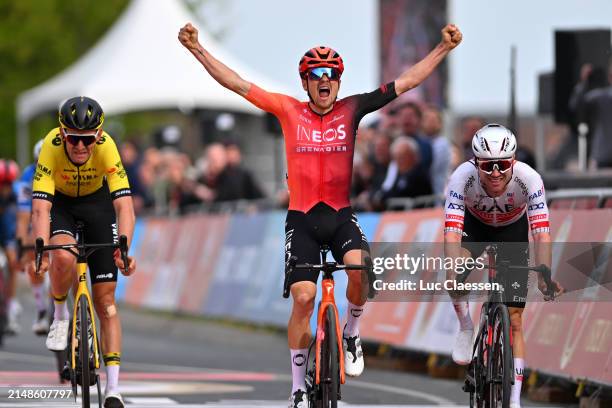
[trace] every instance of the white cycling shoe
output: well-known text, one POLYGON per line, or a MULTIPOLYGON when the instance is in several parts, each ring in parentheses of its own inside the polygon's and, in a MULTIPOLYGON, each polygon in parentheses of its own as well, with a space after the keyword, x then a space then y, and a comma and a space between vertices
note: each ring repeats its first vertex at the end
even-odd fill
POLYGON ((357 377, 364 371, 364 362, 363 353, 361 345, 361 340, 359 334, 352 337, 346 337, 343 333, 344 368, 345 370, 345 374, 351 377, 357 377))
POLYGON ((460 330, 456 337, 454 345, 452 351, 452 358, 455 363, 461 365, 469 365, 472 359, 474 329, 470 329, 468 330, 460 330))
POLYGON ((289 399, 289 403, 288 408, 309 408, 308 405, 308 400, 307 395, 305 391, 301 389, 299 389, 292 393, 292 394, 289 399))
POLYGON ((46 341, 46 345, 49 350, 56 351, 61 351, 66 349, 68 341, 69 320, 53 320, 51 325, 49 331, 46 341))
POLYGON ((104 399, 103 406, 105 408, 124 408, 125 406, 124 402, 121 396, 118 392, 107 392, 104 399))

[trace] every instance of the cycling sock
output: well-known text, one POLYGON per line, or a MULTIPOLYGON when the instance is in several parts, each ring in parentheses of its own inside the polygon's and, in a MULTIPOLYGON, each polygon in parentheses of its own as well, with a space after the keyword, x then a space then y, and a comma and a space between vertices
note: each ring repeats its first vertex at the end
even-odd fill
POLYGON ((343 333, 347 337, 353 337, 359 334, 359 328, 358 326, 359 322, 359 318, 362 314, 364 310, 365 304, 360 306, 354 304, 348 301, 347 314, 347 321, 343 333))
POLYGON ((470 318, 469 306, 468 302, 464 300, 453 300, 453 306, 459 320, 460 326, 461 331, 469 330, 473 330, 473 323, 471 317, 470 318))
POLYGON ((14 316, 18 315, 21 311, 21 306, 18 301, 15 297, 13 297, 8 300, 8 312, 9 316, 14 316))
POLYGON ((42 282, 41 284, 32 284, 32 291, 35 299, 35 303, 37 311, 45 311, 47 307, 47 297, 45 296, 46 290, 45 286, 42 282))
POLYGON ((308 349, 290 349, 291 355, 292 365, 291 363, 292 371, 292 394, 299 389, 306 391, 305 377, 307 357, 308 353, 308 349))
POLYGON ((69 320, 69 315, 68 310, 66 302, 67 295, 57 296, 53 295, 54 303, 54 320, 69 320))
POLYGON ((521 389, 523 380, 524 366, 524 358, 514 358, 514 384, 512 385, 511 396, 510 402, 512 402, 520 404, 521 389))
POLYGON ((103 355, 103 360, 106 367, 107 379, 105 390, 105 394, 108 394, 110 392, 118 392, 118 384, 120 365, 120 359, 121 353, 114 352, 112 353, 108 353, 103 355))

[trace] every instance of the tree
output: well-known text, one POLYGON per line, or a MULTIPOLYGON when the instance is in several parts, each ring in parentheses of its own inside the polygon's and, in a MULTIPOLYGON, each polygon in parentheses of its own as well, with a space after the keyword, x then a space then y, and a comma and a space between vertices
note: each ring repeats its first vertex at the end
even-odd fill
MULTIPOLYGON (((19 93, 36 85, 58 73, 75 61, 89 49, 100 38, 121 13, 129 0, 42 0, 24 1, 0 0, 0 84, 0 157, 15 157, 16 135, 15 106, 16 98, 19 93)), ((41 136, 40 134, 32 134, 31 146, 41 136)))

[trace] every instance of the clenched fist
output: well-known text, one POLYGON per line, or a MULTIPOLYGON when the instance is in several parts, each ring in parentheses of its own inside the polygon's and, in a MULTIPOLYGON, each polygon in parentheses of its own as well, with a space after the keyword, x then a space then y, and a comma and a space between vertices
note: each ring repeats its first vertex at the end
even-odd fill
POLYGON ((454 49, 462 40, 462 33, 456 25, 452 24, 447 24, 442 30, 442 43, 450 50, 454 49))
POLYGON ((191 51, 197 49, 199 45, 198 36, 198 31, 191 23, 187 23, 185 26, 180 29, 178 37, 179 40, 184 47, 191 51))

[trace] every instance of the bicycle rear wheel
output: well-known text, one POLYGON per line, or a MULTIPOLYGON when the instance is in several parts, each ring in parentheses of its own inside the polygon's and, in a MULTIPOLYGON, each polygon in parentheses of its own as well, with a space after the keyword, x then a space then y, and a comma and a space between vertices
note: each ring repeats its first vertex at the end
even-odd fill
POLYGON ((513 358, 512 349, 510 341, 510 321, 508 309, 504 304, 498 304, 495 310, 491 326, 493 332, 492 335, 493 342, 491 350, 490 362, 491 372, 491 381, 489 384, 489 408, 508 408, 510 403, 510 399, 513 376, 513 358))
POLYGON ((329 306, 326 311, 325 334, 326 337, 322 343, 321 352, 321 382, 320 386, 322 390, 322 408, 337 408, 339 385, 339 361, 338 344, 336 334, 336 324, 334 310, 329 306))
POLYGON ((481 331, 477 337, 476 349, 475 350, 474 357, 471 364, 474 381, 474 393, 471 395, 470 406, 475 406, 478 408, 484 408, 488 402, 488 387, 486 383, 486 379, 488 370, 488 348, 487 344, 488 332, 488 325, 486 320, 487 308, 486 304, 482 306, 481 317, 479 326, 481 331))
POLYGON ((89 325, 90 317, 87 300, 85 296, 80 296, 78 303, 79 310, 77 314, 79 319, 78 326, 78 333, 79 361, 77 367, 77 373, 80 377, 82 404, 83 407, 90 407, 90 364, 89 325))

